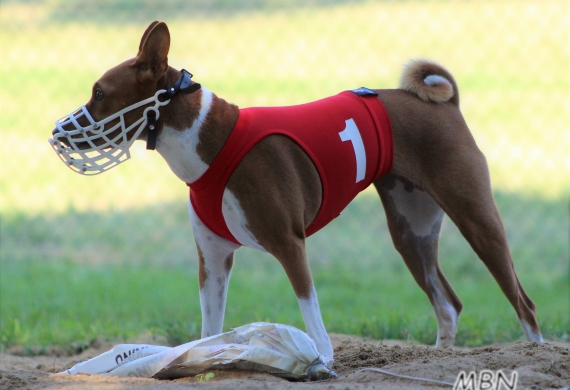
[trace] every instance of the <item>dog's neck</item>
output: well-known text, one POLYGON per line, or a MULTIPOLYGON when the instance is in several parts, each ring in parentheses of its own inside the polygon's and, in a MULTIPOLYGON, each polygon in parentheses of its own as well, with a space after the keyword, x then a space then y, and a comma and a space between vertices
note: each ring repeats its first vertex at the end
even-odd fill
MULTIPOLYGON (((168 105, 164 107, 163 122, 158 136, 156 149, 167 162, 174 173, 183 181, 187 183, 192 183, 201 177, 218 154, 229 136, 238 118, 239 110, 235 105, 230 104, 219 98, 206 88, 202 87, 200 90, 190 95, 181 94, 174 97, 168 105)), ((178 72, 171 68, 166 77, 175 79, 178 72)))

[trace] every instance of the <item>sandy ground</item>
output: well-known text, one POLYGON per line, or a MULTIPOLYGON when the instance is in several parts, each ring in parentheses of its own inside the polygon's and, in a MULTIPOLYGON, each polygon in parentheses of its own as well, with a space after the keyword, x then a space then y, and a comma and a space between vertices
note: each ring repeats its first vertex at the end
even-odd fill
POLYGON ((248 371, 210 371, 216 375, 207 383, 198 383, 194 377, 169 381, 153 379, 123 379, 99 376, 78 375, 74 376, 49 374, 64 370, 79 362, 98 355, 112 348, 113 344, 101 344, 73 356, 61 356, 61 351, 54 350, 43 356, 18 356, 18 350, 14 349, 11 354, 0 354, 0 389, 102 389, 100 390, 142 388, 163 389, 269 389, 273 390, 294 389, 399 389, 403 388, 430 389, 442 389, 446 386, 397 378, 374 372, 355 372, 362 368, 374 367, 405 375, 434 379, 453 383, 460 371, 502 370, 510 380, 512 369, 518 372, 518 389, 557 389, 570 387, 570 343, 555 342, 537 343, 520 342, 468 349, 464 348, 455 348, 451 350, 439 350, 430 346, 418 345, 400 341, 373 341, 345 335, 331 335, 335 351, 335 370, 340 375, 338 379, 314 383, 294 383, 265 373, 248 371))

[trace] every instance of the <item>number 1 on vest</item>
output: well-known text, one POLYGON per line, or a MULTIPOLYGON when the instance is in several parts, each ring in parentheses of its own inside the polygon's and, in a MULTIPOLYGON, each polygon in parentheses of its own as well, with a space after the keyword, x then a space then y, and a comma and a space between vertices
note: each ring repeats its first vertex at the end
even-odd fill
POLYGON ((345 120, 345 129, 338 134, 343 142, 347 141, 351 141, 355 153, 356 163, 356 183, 357 183, 365 178, 366 170, 366 154, 362 138, 358 128, 356 124, 353 119, 345 120))

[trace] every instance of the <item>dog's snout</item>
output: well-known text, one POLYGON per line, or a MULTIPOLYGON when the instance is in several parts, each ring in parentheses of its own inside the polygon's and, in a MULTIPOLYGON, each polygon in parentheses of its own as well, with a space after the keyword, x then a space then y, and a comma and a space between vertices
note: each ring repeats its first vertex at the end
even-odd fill
POLYGON ((58 128, 54 128, 52 131, 52 136, 55 136, 58 132, 59 134, 59 130, 58 128))

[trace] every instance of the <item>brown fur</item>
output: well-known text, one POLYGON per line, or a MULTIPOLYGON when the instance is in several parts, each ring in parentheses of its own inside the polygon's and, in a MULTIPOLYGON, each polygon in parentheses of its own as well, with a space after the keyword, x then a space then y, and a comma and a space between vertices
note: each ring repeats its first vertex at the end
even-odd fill
POLYGON ((308 298, 311 291, 312 281, 304 249, 305 230, 313 221, 319 210, 322 197, 322 189, 317 169, 303 150, 293 141, 287 137, 279 135, 267 137, 257 144, 243 159, 228 182, 228 187, 240 202, 248 221, 248 228, 258 240, 259 244, 278 259, 284 268, 298 297, 308 298), (260 179, 265 183, 260 185, 260 179))
POLYGON ((237 106, 228 103, 224 100, 214 96, 212 105, 203 126, 203 131, 200 132, 200 142, 197 153, 206 164, 210 165, 218 154, 228 138, 238 118, 239 110, 237 106))
POLYGON ((415 95, 426 102, 442 103, 449 101, 456 105, 459 105, 459 100, 458 89, 454 79, 451 74, 440 65, 430 61, 424 60, 415 60, 408 63, 404 69, 400 81, 400 88, 409 92, 415 95), (424 80, 429 76, 440 75, 449 82, 441 82, 434 85, 428 85, 424 80))
POLYGON ((196 243, 197 250, 198 254, 199 266, 199 285, 200 289, 204 289, 204 284, 206 280, 208 277, 205 267, 204 257, 198 243, 196 243))
MULTIPOLYGON (((198 116, 200 108, 200 92, 190 95, 179 95, 176 99, 172 99, 170 103, 161 109, 161 119, 157 123, 157 131, 160 132, 162 130, 164 123, 168 123, 169 126, 173 128, 181 131, 186 128, 188 123, 192 123, 198 116)), ((173 84, 180 76, 182 72, 169 67, 165 77, 157 84, 159 89, 166 89, 168 86, 173 84)), ((142 133, 141 138, 146 140, 147 135, 146 131, 142 133)))
MULTIPOLYGON (((394 243, 420 287, 426 292, 437 313, 439 301, 452 306, 459 315, 462 308, 461 302, 441 272, 437 258, 437 246, 443 213, 447 213, 495 278, 520 319, 524 320, 535 334, 541 336, 534 305, 523 289, 516 275, 502 224, 493 199, 486 160, 476 144, 459 109, 459 95, 456 83, 450 73, 439 65, 420 59, 407 65, 401 80, 401 90, 377 90, 378 97, 388 112, 392 125, 394 144, 394 158, 392 172, 374 183, 381 197, 394 243), (396 205, 409 195, 408 203, 416 200, 433 212, 426 217, 430 230, 426 236, 416 234, 411 223, 396 205), (429 75, 438 75, 446 80, 430 86, 423 81, 429 75), (400 183, 406 191, 398 194, 395 189, 400 183)), ((305 250, 305 231, 317 215, 322 200, 322 190, 318 173, 311 160, 299 146, 287 137, 276 135, 263 139, 243 159, 226 185, 240 203, 248 222, 247 227, 262 247, 275 256, 283 266, 298 298, 309 298, 313 284, 305 250)), ((104 101, 89 100, 88 108, 96 120, 148 97, 176 80, 180 72, 168 66, 167 57, 170 39, 166 24, 155 22, 144 32, 137 57, 110 70, 94 85, 105 93, 104 101)), ((226 141, 238 117, 238 108, 215 96, 211 109, 199 134, 198 154, 207 165, 213 161, 226 141)), ((176 96, 163 110, 159 124, 159 131, 165 124, 181 131, 192 124, 200 109, 200 93, 176 96)), ((198 246, 201 289, 208 277, 202 253, 198 246)), ((448 333, 438 335, 443 346, 451 346, 456 329, 450 326, 448 333)), ((223 259, 227 272, 233 264, 233 257, 223 259)), ((444 315, 437 322, 452 320, 444 315)))

